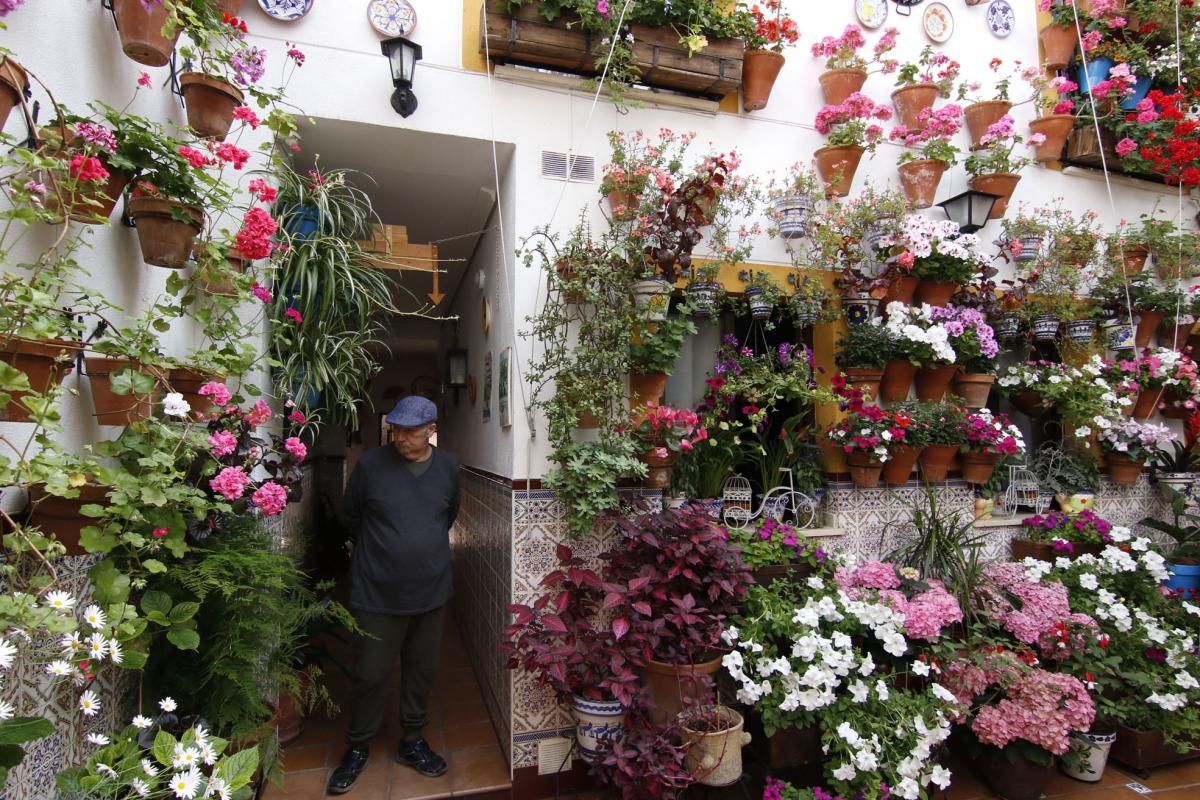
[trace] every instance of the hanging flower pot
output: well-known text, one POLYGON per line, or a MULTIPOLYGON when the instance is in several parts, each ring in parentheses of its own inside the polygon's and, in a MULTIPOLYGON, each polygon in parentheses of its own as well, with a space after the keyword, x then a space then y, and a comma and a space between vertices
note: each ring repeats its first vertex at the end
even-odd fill
POLYGON ((814 153, 817 170, 824 182, 826 198, 844 197, 850 193, 855 174, 865 150, 862 146, 840 146, 838 147, 822 147, 814 153))
POLYGON ((613 743, 621 740, 624 735, 624 719, 625 709, 622 703, 616 700, 593 700, 576 695, 572 696, 572 710, 576 723, 576 738, 582 757, 589 763, 602 756, 611 748, 613 743))
POLYGON ((801 194, 788 194, 778 198, 773 203, 779 235, 783 238, 789 239, 802 238, 807 234, 808 221, 813 208, 813 201, 809 196, 801 194))
POLYGON ((1021 330, 1021 318, 1019 313, 1013 312, 1006 312, 998 318, 994 327, 995 335, 1002 340, 1010 340, 1018 337, 1021 330))
POLYGON ((1043 241, 1041 235, 1019 236, 1020 250, 1014 257, 1014 261, 1019 264, 1029 263, 1038 259, 1041 249, 1043 241))
POLYGON ((848 324, 855 325, 866 323, 873 317, 878 306, 878 300, 867 296, 859 296, 855 297, 842 297, 842 305, 848 324))
POLYGON ((647 465, 648 473, 642 484, 645 488, 656 489, 665 489, 669 488, 676 456, 671 451, 664 447, 656 447, 642 454, 639 458, 647 465))
POLYGON ((744 718, 736 711, 727 707, 718 705, 686 711, 679 715, 686 747, 685 765, 689 775, 702 785, 720 787, 732 785, 742 777, 742 748, 751 741, 751 734, 743 730, 744 718))
POLYGON ((1062 70, 1066 68, 1074 55, 1078 41, 1075 25, 1049 25, 1041 30, 1040 35, 1044 57, 1043 62, 1046 67, 1053 70, 1062 70))
MULTIPOLYGON (((99 180, 85 180, 81 171, 79 177, 61 183, 53 170, 45 173, 46 192, 45 203, 47 209, 61 214, 65 208, 69 219, 86 224, 100 224, 108 221, 129 180, 129 174, 112 166, 104 152, 98 151, 92 156, 109 176, 99 180)), ((47 147, 47 154, 67 163, 83 149, 85 142, 77 136, 72 126, 62 125, 38 129, 38 139, 47 147)))
POLYGON ((761 321, 769 320, 774 310, 774 302, 768 298, 764 296, 762 290, 756 287, 750 287, 745 292, 752 320, 761 321))
POLYGON ((929 208, 933 205, 938 187, 946 166, 945 162, 934 159, 923 159, 907 162, 897 167, 903 189, 910 206, 915 209, 929 208))
POLYGON ((670 282, 660 279, 648 279, 635 282, 632 288, 636 305, 648 321, 662 321, 667 318, 671 295, 673 287, 670 282))
POLYGON ((97 423, 102 425, 127 426, 138 420, 148 418, 152 412, 152 395, 132 392, 121 395, 112 390, 112 375, 125 370, 139 371, 141 365, 127 359, 100 357, 86 357, 85 362, 86 374, 89 376, 97 423))
POLYGON ((1149 257, 1149 251, 1145 246, 1133 244, 1122 247, 1117 262, 1117 267, 1126 278, 1131 277, 1143 271, 1149 257))
POLYGON ((1182 350, 1188 341, 1195 323, 1191 322, 1177 325, 1168 325, 1165 320, 1160 325, 1158 333, 1158 342, 1160 346, 1182 350))
POLYGON ((948 389, 958 370, 957 366, 953 364, 934 366, 922 366, 917 372, 915 381, 917 398, 924 402, 940 402, 948 389))
POLYGON ((223 140, 231 128, 235 108, 243 104, 244 94, 237 87, 219 78, 196 72, 185 72, 179 76, 180 89, 186 109, 188 125, 202 137, 223 140))
POLYGON ((884 371, 880 369, 849 367, 844 370, 847 387, 852 387, 863 391, 869 401, 878 401, 880 392, 880 384, 884 371))
POLYGON ((136 62, 153 67, 160 67, 167 64, 173 51, 180 32, 178 27, 169 38, 161 33, 169 18, 169 12, 163 3, 155 2, 144 3, 140 0, 113 0, 112 7, 124 54, 136 62))
POLYGON ((940 281, 930 281, 922 280, 915 290, 913 297, 916 304, 928 304, 932 306, 945 306, 959 289, 959 284, 954 282, 940 281))
POLYGON ((136 225, 144 261, 152 265, 176 269, 186 267, 195 239, 202 231, 203 217, 201 210, 175 201, 146 197, 131 197, 127 204, 127 212, 136 225), (176 215, 183 217, 188 221, 177 220, 176 215))
POLYGON ((1035 159, 1040 162, 1056 161, 1061 159, 1066 142, 1068 136, 1075 126, 1075 116, 1067 114, 1053 114, 1029 121, 1029 125, 1032 133, 1045 135, 1045 141, 1035 147, 1035 159))
POLYGON ((959 449, 957 445, 928 445, 921 451, 919 462, 924 480, 929 483, 938 483, 946 480, 950 468, 954 461, 959 449))
POLYGON ((637 215, 641 196, 624 190, 616 189, 608 193, 607 197, 614 219, 621 221, 631 219, 637 215))
POLYGON ((1087 345, 1093 341, 1097 328, 1097 321, 1094 319, 1082 319, 1078 320, 1071 320, 1066 322, 1064 328, 1065 337, 1069 341, 1076 344, 1087 345))
POLYGON ((168 382, 170 390, 180 393, 189 404, 193 413, 206 413, 211 407, 210 397, 199 393, 200 388, 205 384, 211 382, 224 383, 224 377, 205 373, 186 367, 179 367, 171 370, 168 374, 168 382))
POLYGON ((1135 348, 1140 349, 1148 347, 1152 336, 1165 318, 1165 311, 1139 311, 1137 324, 1134 337, 1135 348))
POLYGON ((982 146, 980 140, 987 132, 988 128, 997 122, 1011 110, 1012 104, 1006 101, 997 100, 970 104, 964 110, 965 121, 972 142, 971 149, 977 149, 982 146))
POLYGON ((664 373, 629 373, 629 401, 631 410, 642 407, 651 402, 658 403, 662 400, 668 379, 668 375, 664 373))
POLYGON ((869 74, 865 70, 857 69, 833 69, 822 73, 818 78, 823 94, 825 103, 829 105, 840 105, 852 94, 861 90, 869 74))
POLYGON ((880 390, 880 396, 884 401, 891 402, 904 401, 907 397, 910 389, 919 367, 906 359, 892 359, 887 362, 881 381, 880 390))
POLYGON ((687 294, 693 305, 700 314, 711 314, 716 308, 717 299, 721 289, 721 285, 715 282, 707 281, 701 281, 690 284, 687 288, 687 294))
POLYGON ((889 447, 890 458, 883 464, 881 476, 884 482, 890 484, 900 484, 908 481, 922 452, 922 448, 903 445, 889 447))
POLYGON ((1044 415, 1054 408, 1054 401, 1048 400, 1041 394, 1031 390, 1025 390, 1012 398, 1013 405, 1022 413, 1031 418, 1037 418, 1044 415))
POLYGON ((742 82, 743 110, 748 111, 760 110, 766 107, 774 84, 785 62, 785 57, 780 53, 768 50, 745 50, 742 68, 742 82))
MULTIPOLYGON (((79 343, 56 339, 36 340, 12 337, 0 344, 0 361, 24 374, 28 380, 32 391, 43 395, 48 393, 74 364, 74 356, 79 348, 79 343)), ((30 391, 9 391, 9 402, 0 412, 0 421, 17 422, 28 422, 31 418, 28 410, 23 403, 30 391)))
MULTIPOLYGON (((214 264, 206 264, 199 274, 201 280, 205 290, 209 295, 236 297, 238 293, 231 277, 214 264)), ((240 251, 234 246, 228 252, 225 264, 229 270, 240 274, 245 272, 247 260, 242 257, 240 251)))
POLYGON ((1144 461, 1136 461, 1125 455, 1113 452, 1104 454, 1105 463, 1108 469, 1109 475, 1114 483, 1121 486, 1131 486, 1136 484, 1142 472, 1144 465, 1144 461))
POLYGON ((976 484, 983 484, 988 482, 994 470, 995 465, 999 459, 999 453, 973 452, 964 452, 959 455, 962 476, 965 481, 976 484))
POLYGON ((900 302, 906 304, 910 304, 921 280, 916 276, 910 274, 895 278, 886 287, 883 295, 880 299, 880 308, 885 309, 890 302, 900 302))
POLYGON ((875 488, 878 484, 883 467, 883 463, 873 459, 873 455, 860 451, 856 451, 846 455, 846 457, 852 482, 856 488, 875 488))
POLYGON ((1168 392, 1162 397, 1163 408, 1159 410, 1162 417, 1170 419, 1186 419, 1196 413, 1197 407, 1195 402, 1186 395, 1177 393, 1168 392))
POLYGON ((224 13, 228 13, 232 16, 238 16, 244 3, 244 0, 214 0, 214 7, 217 12, 224 13))
POLYGON ((1065 759, 1060 762, 1061 769, 1065 774, 1074 779, 1089 782, 1098 782, 1102 779, 1110 751, 1117 737, 1116 732, 1090 733, 1070 732, 1071 749, 1076 755, 1076 759, 1065 759))
POLYGON ((66 547, 66 555, 83 555, 87 553, 80 543, 82 528, 97 524, 95 519, 81 514, 81 507, 86 504, 107 504, 108 486, 91 483, 86 483, 76 489, 79 494, 74 498, 67 498, 47 493, 44 484, 34 484, 29 487, 31 510, 29 523, 39 527, 45 535, 51 535, 66 547))
POLYGON ((0 90, 0 130, 2 130, 12 109, 20 104, 24 96, 24 92, 28 84, 27 74, 21 65, 15 60, 8 56, 0 56, 0 90))
POLYGON ((955 375, 953 382, 953 393, 957 396, 962 398, 966 407, 973 409, 978 409, 986 406, 990 390, 995 380, 995 376, 985 373, 968 373, 960 371, 955 375))
POLYGON ((1011 173, 995 173, 972 177, 969 182, 970 187, 979 191, 998 195, 999 197, 994 204, 988 219, 999 219, 1004 217, 1010 200, 1020 179, 1020 175, 1011 173))
POLYGON ((1145 389, 1140 392, 1135 403, 1132 407, 1132 418, 1139 420, 1145 420, 1152 416, 1156 411, 1165 391, 1165 387, 1161 387, 1157 389, 1145 389))
POLYGON ((1032 335, 1033 341, 1042 343, 1051 342, 1056 341, 1061 323, 1059 318, 1049 314, 1040 314, 1035 316, 1031 323, 1032 335))
POLYGON ((920 113, 926 109, 931 108, 938 97, 940 91, 935 83, 922 83, 900 88, 892 92, 891 98, 901 124, 913 131, 924 129, 925 125, 918 118, 920 113))
POLYGON ((1134 343, 1133 329, 1126 319, 1118 317, 1110 317, 1104 319, 1101 324, 1104 334, 1107 349, 1116 352, 1133 349, 1134 343))

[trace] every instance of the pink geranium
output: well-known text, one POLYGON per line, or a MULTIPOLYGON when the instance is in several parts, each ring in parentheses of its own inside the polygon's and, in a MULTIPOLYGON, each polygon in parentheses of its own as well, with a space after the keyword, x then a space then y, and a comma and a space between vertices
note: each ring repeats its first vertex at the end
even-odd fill
POLYGON ((265 424, 272 417, 272 412, 265 400, 259 399, 253 406, 243 417, 246 423, 252 427, 256 427, 265 424))
POLYGON ((238 437, 227 431, 221 430, 211 434, 208 438, 208 444, 213 455, 218 458, 226 456, 236 451, 238 441, 238 437))
POLYGON ((275 516, 282 512, 287 503, 287 489, 271 481, 267 481, 252 494, 251 501, 267 516, 275 516))
POLYGON ((210 382, 201 386, 198 392, 199 395, 209 397, 212 403, 220 407, 227 405, 230 401, 232 397, 232 392, 222 383, 210 382))
POLYGON ((236 500, 242 497, 250 481, 246 473, 239 467, 226 467, 210 480, 210 487, 228 500, 236 500))
POLYGON ((307 456, 307 449, 305 444, 297 437, 288 437, 284 443, 285 449, 295 458, 302 461, 307 456))

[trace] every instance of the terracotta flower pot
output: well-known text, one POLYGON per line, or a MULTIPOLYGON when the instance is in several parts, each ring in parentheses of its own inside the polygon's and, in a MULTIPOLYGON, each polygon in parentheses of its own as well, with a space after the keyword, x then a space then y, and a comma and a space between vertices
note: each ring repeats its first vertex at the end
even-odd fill
POLYGON ((688 772, 700 785, 718 787, 730 786, 740 780, 743 773, 742 750, 751 740, 751 734, 743 730, 744 719, 738 712, 730 708, 719 705, 700 712, 686 713, 680 717, 686 747, 685 765, 688 772), (715 729, 707 729, 710 719, 714 724, 715 729))
POLYGON ((922 448, 904 445, 889 447, 890 458, 883 464, 882 475, 884 482, 891 484, 900 484, 908 481, 922 452, 922 448))
POLYGON ((970 179, 969 183, 970 187, 979 191, 1000 195, 994 205, 988 219, 999 219, 1004 217, 1009 203, 1017 185, 1020 180, 1020 175, 1009 173, 999 173, 976 176, 970 179))
POLYGON ((997 122, 1012 109, 1012 103, 1005 101, 986 101, 970 104, 964 110, 965 121, 972 143, 972 150, 980 147, 980 139, 986 134, 989 127, 997 122))
POLYGON ((907 398, 910 388, 917 373, 918 367, 906 359, 892 359, 887 362, 880 384, 880 396, 884 401, 891 402, 903 401, 907 398))
POLYGON ((654 450, 649 450, 639 457, 648 467, 647 475, 642 484, 645 488, 656 489, 666 489, 670 486, 672 474, 676 456, 668 450, 665 456, 656 455, 654 450))
POLYGON ((127 359, 100 357, 85 357, 86 372, 90 381, 97 423, 102 425, 127 426, 138 420, 148 418, 152 412, 152 395, 135 393, 121 394, 114 392, 111 383, 111 375, 127 369, 140 370, 140 365, 127 359))
POLYGON ((1125 277, 1130 277, 1143 271, 1149 257, 1149 250, 1143 245, 1125 245, 1119 253, 1117 267, 1125 277))
POLYGON ((845 369, 846 380, 847 386, 852 386, 861 390, 868 396, 870 401, 878 401, 880 393, 880 384, 884 371, 879 369, 849 367, 845 369))
POLYGON ((1178 349, 1182 349, 1186 345, 1194 327, 1194 323, 1187 323, 1179 325, 1169 325, 1164 322, 1160 325, 1158 333, 1158 342, 1160 346, 1178 349))
POLYGON ((883 466, 882 462, 872 460, 872 456, 859 450, 846 455, 846 457, 852 482, 856 488, 873 488, 878 485, 883 466))
MULTIPOLYGON (((48 393, 74 363, 74 355, 79 348, 79 343, 60 340, 35 340, 13 337, 0 344, 0 360, 26 375, 32 391, 42 394, 48 393)), ((25 391, 11 391, 8 403, 0 412, 0 420, 12 422, 28 422, 31 418, 28 410, 22 402, 30 393, 25 391)))
POLYGON ((1104 455, 1104 459, 1110 477, 1115 484, 1123 486, 1131 486, 1136 484, 1143 470, 1144 462, 1134 460, 1125 455, 1110 452, 1104 455))
POLYGON ((1078 42, 1078 35, 1074 25, 1049 25, 1039 33, 1044 55, 1043 62, 1047 68, 1060 70, 1066 68, 1074 55, 1078 42))
POLYGON ((850 193, 855 174, 865 150, 862 146, 846 146, 844 147, 823 147, 814 152, 817 169, 824 183, 827 198, 843 197, 850 193))
POLYGON ((1049 401, 1037 392, 1026 390, 1012 398, 1013 405, 1020 411, 1030 418, 1037 418, 1049 412, 1055 405, 1053 401, 1049 401))
POLYGON ((1189 398, 1184 394, 1168 392, 1162 396, 1163 407, 1160 411, 1160 415, 1165 418, 1172 419, 1187 419, 1196 413, 1196 408, 1190 408, 1185 404, 1189 398))
POLYGON ((928 304, 932 306, 946 306, 959 289, 959 284, 954 282, 936 281, 928 281, 922 280, 914 292, 913 299, 915 304, 928 304))
POLYGON ((184 72, 179 78, 181 91, 186 109, 188 125, 202 137, 223 140, 231 128, 235 108, 243 104, 244 96, 241 90, 224 80, 199 72, 184 72))
POLYGON ((1023 538, 1015 538, 1010 542, 1011 561, 1021 561, 1027 558, 1031 558, 1053 564, 1060 557, 1072 559, 1084 554, 1098 555, 1103 551, 1104 545, 1081 543, 1077 542, 1073 543, 1073 551, 1069 553, 1064 551, 1056 550, 1051 544, 1023 538))
POLYGON ((940 402, 948 389, 958 370, 957 366, 953 364, 930 367, 922 367, 918 370, 915 381, 917 398, 924 402, 940 402))
POLYGON ((75 498, 64 498, 46 493, 43 483, 29 486, 32 508, 29 524, 38 526, 44 534, 51 535, 65 546, 67 555, 84 555, 87 551, 79 544, 82 528, 97 524, 94 518, 81 516, 80 509, 83 505, 91 503, 106 504, 109 487, 98 484, 88 483, 78 488, 79 496, 75 498))
POLYGON ((202 231, 203 215, 200 209, 174 201, 143 197, 132 197, 126 207, 136 225, 144 261, 152 265, 176 269, 186 267, 195 239, 202 231), (173 211, 182 215, 189 221, 181 221, 175 218, 173 211))
POLYGON ((961 473, 964 480, 970 483, 983 484, 989 480, 994 470, 995 465, 999 459, 999 454, 994 453, 966 452, 960 454, 959 458, 961 467, 961 473))
POLYGON ((10 57, 2 56, 3 60, 0 64, 0 131, 4 128, 11 110, 21 103, 28 80, 26 72, 18 62, 10 57))
POLYGON ((938 97, 939 91, 937 85, 930 83, 922 83, 897 89, 891 94, 891 98, 901 124, 912 130, 920 130, 926 127, 918 118, 921 111, 932 107, 938 97))
POLYGON ((640 200, 640 196, 624 190, 613 190, 607 197, 614 219, 621 220, 628 220, 637 215, 640 200))
POLYGON ((245 0, 214 0, 214 6, 217 11, 222 13, 227 12, 232 15, 238 15, 242 8, 245 0))
POLYGON ((1156 389, 1145 389, 1139 393, 1137 400, 1132 409, 1132 417, 1137 420, 1145 420, 1152 416, 1156 411, 1165 391, 1165 387, 1156 389))
POLYGON ((858 69, 833 69, 822 73, 818 78, 826 104, 835 105, 841 104, 852 94, 861 90, 868 76, 866 71, 858 69))
MULTIPOLYGON (((236 297, 238 293, 231 277, 214 264, 209 264, 198 273, 205 290, 208 294, 221 296, 236 297)), ((233 247, 228 251, 226 262, 228 269, 238 273, 244 273, 247 265, 247 260, 243 258, 237 248, 233 247)))
POLYGON ((210 397, 199 394, 199 389, 205 384, 211 382, 223 383, 224 377, 204 373, 185 367, 171 369, 168 375, 169 389, 180 393, 189 404, 193 413, 205 413, 211 408, 210 397))
MULTIPOLYGON (((59 182, 54 171, 46 171, 45 176, 47 191, 45 203, 47 209, 59 213, 65 208, 69 219, 86 224, 100 224, 109 220, 130 178, 129 174, 112 166, 104 152, 98 150, 91 153, 110 175, 103 181, 68 181, 69 186, 59 182)), ((77 152, 83 150, 85 143, 75 132, 73 126, 65 125, 39 128, 38 139, 46 148, 47 153, 65 163, 77 152)))
POLYGON ((964 405, 973 409, 984 408, 987 404, 988 396, 996 377, 986 373, 968 373, 959 371, 953 381, 953 394, 964 399, 964 405))
POLYGON ((711 676, 721 667, 721 657, 697 664, 678 665, 650 660, 639 671, 639 679, 649 692, 653 705, 648 714, 652 721, 661 722, 674 718, 683 708, 681 698, 686 697, 697 700, 701 705, 710 703, 711 676))
POLYGON ((643 408, 649 402, 657 403, 661 402, 669 376, 664 373, 629 373, 629 400, 631 409, 643 408))
POLYGON ((920 283, 920 279, 914 275, 903 275, 892 280, 884 290, 880 302, 880 313, 884 316, 887 305, 892 302, 900 302, 906 304, 911 304, 914 293, 920 283))
POLYGON ((1149 346, 1150 340, 1165 318, 1166 313, 1162 311, 1139 311, 1137 325, 1135 331, 1135 347, 1139 350, 1149 346))
POLYGON ((923 159, 907 162, 897 167, 903 189, 910 206, 915 209, 929 208, 933 205, 940 182, 946 167, 945 162, 933 159, 923 159))
POLYGON ((1053 114, 1030 121, 1029 125, 1032 133, 1036 134, 1040 133, 1046 137, 1043 143, 1035 146, 1035 159, 1040 162, 1056 161, 1061 159, 1068 135, 1073 129, 1076 121, 1074 116, 1069 114, 1053 114))
POLYGON ((154 2, 143 4, 142 0, 113 0, 113 11, 123 51, 132 60, 151 67, 159 67, 167 65, 181 30, 177 29, 171 37, 163 36, 162 31, 168 20, 169 12, 163 4, 154 2))
POLYGON ((785 57, 780 53, 768 50, 745 50, 742 73, 743 110, 749 111, 759 110, 766 107, 774 84, 785 62, 785 57))
POLYGON ((958 452, 958 445, 928 445, 921 451, 919 462, 924 480, 929 483, 938 483, 946 480, 949 471, 958 452))

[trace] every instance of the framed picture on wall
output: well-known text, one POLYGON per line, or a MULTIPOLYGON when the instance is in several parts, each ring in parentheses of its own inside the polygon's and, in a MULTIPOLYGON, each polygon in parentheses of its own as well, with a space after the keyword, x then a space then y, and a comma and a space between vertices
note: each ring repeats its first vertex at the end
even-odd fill
POLYGON ((512 423, 510 393, 511 387, 512 347, 505 347, 500 354, 497 370, 497 390, 499 419, 501 427, 510 427, 512 423))
POLYGON ((492 377, 492 354, 489 350, 485 355, 484 364, 484 375, 482 418, 485 423, 491 419, 492 377))

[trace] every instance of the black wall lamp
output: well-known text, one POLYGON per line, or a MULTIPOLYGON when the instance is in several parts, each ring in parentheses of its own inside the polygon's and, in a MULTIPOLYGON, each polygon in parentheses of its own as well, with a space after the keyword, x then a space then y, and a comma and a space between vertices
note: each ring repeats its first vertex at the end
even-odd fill
POLYGON ((974 233, 986 225, 996 201, 1002 199, 1000 195, 973 190, 969 190, 937 204, 944 210, 948 218, 958 224, 962 233, 974 233))
POLYGON ((461 348, 455 347, 447 350, 447 386, 456 390, 468 387, 468 350, 461 348))
POLYGON ((416 62, 422 59, 422 49, 420 45, 402 37, 395 37, 381 42, 382 53, 388 58, 395 90, 391 97, 391 105, 397 113, 406 118, 416 111, 418 104, 417 99, 412 90, 416 62))

